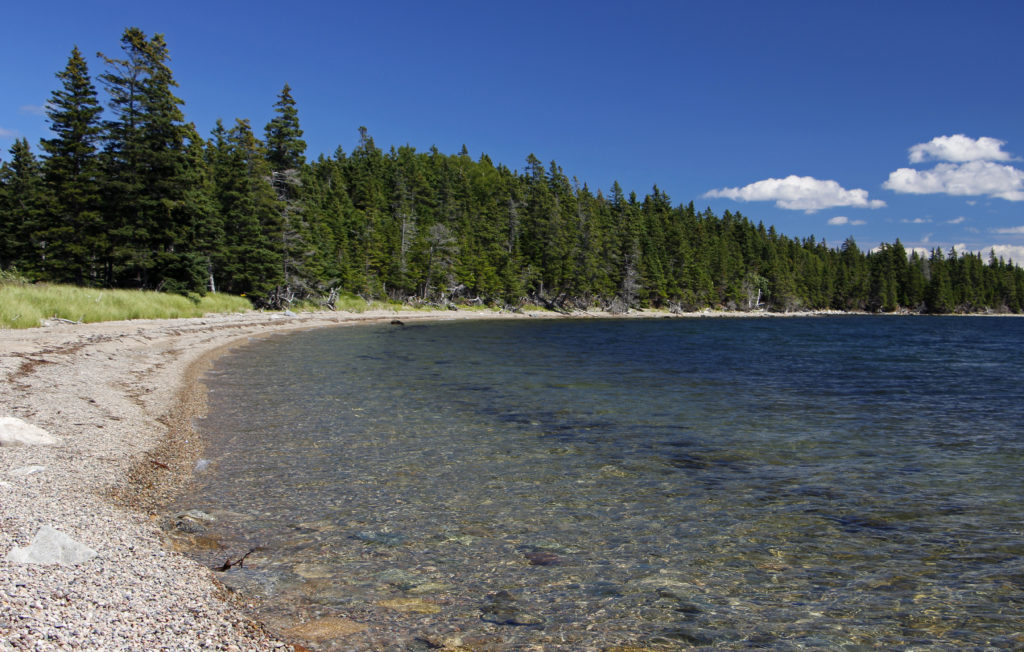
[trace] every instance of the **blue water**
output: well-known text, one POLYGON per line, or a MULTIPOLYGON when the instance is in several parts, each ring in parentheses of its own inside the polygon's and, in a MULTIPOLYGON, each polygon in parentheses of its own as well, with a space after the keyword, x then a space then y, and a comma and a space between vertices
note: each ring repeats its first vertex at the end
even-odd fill
POLYGON ((261 602, 260 615, 275 628, 331 615, 367 624, 367 630, 314 643, 322 649, 428 649, 446 644, 481 650, 684 649, 694 645, 731 649, 1024 648, 1024 319, 843 317, 832 318, 497 321, 324 329, 258 341, 219 361, 210 376, 210 416, 202 424, 210 465, 178 507, 202 509, 218 518, 196 545, 195 556, 211 566, 258 546, 244 564, 221 575, 226 584, 261 602))

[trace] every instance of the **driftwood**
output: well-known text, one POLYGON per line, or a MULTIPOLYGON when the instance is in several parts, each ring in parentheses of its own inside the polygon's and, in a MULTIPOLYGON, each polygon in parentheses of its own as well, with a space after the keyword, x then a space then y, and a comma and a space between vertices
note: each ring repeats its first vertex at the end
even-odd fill
POLYGON ((212 569, 219 572, 225 572, 234 566, 243 567, 243 563, 246 557, 259 549, 259 547, 252 548, 237 560, 233 562, 228 558, 223 565, 212 569))

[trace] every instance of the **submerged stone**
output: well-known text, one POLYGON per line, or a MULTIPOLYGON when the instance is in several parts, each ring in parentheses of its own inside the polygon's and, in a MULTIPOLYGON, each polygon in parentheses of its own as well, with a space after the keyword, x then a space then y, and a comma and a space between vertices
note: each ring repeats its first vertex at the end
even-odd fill
POLYGON ((531 565, 538 566, 550 566, 560 564, 562 561, 561 557, 550 551, 533 551, 527 552, 524 555, 531 565))
POLYGON ((503 590, 488 596, 488 601, 481 609, 481 620, 500 625, 523 626, 539 626, 545 623, 544 619, 520 609, 515 600, 507 591, 503 590))
POLYGON ((395 598, 378 602, 376 605, 397 611, 406 613, 429 614, 437 613, 441 611, 441 606, 421 598, 407 597, 405 598, 395 598))
POLYGON ((174 529, 180 532, 188 534, 200 534, 206 532, 208 524, 215 522, 216 518, 200 510, 189 510, 177 514, 174 518, 174 529))
POLYGON ((284 629, 284 634, 312 641, 321 641, 346 636, 364 631, 369 626, 345 618, 333 617, 324 617, 284 629))

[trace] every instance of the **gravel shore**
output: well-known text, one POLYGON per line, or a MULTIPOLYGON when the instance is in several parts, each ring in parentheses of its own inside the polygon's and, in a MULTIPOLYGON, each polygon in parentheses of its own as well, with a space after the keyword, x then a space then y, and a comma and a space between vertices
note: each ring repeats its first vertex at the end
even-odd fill
POLYGON ((202 413, 206 390, 197 382, 211 357, 248 339, 291 330, 402 319, 493 318, 496 314, 461 311, 454 313, 411 312, 275 314, 253 313, 175 320, 142 320, 88 324, 56 324, 28 330, 0 330, 0 417, 15 417, 46 430, 60 440, 56 446, 0 446, 0 650, 200 650, 293 650, 293 643, 281 640, 247 615, 247 605, 218 584, 214 573, 168 548, 155 511, 163 500, 188 480, 201 448, 189 426, 193 417, 202 413), (7 561, 9 551, 27 546, 42 527, 50 526, 99 553, 92 559, 78 565, 32 565, 7 561))

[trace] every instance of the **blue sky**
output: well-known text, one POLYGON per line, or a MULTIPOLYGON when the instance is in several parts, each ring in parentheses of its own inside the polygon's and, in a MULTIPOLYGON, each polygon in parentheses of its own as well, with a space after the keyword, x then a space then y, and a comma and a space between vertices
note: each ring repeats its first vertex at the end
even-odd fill
POLYGON ((187 119, 207 135, 217 119, 249 118, 260 133, 285 82, 292 86, 310 155, 353 149, 363 124, 381 147, 403 144, 455 154, 462 146, 519 170, 531 152, 593 188, 607 190, 615 180, 642 197, 655 183, 676 202, 739 212, 791 236, 824 238, 835 246, 852 235, 863 250, 900 238, 906 246, 996 252, 1024 262, 1024 48, 1019 47, 1024 9, 1022 2, 581 2, 228 2, 57 2, 7 4, 0 14, 0 158, 20 136, 35 145, 48 133, 43 107, 75 43, 87 55, 94 81, 104 69, 95 52, 118 55, 120 34, 128 25, 165 34, 187 119))

